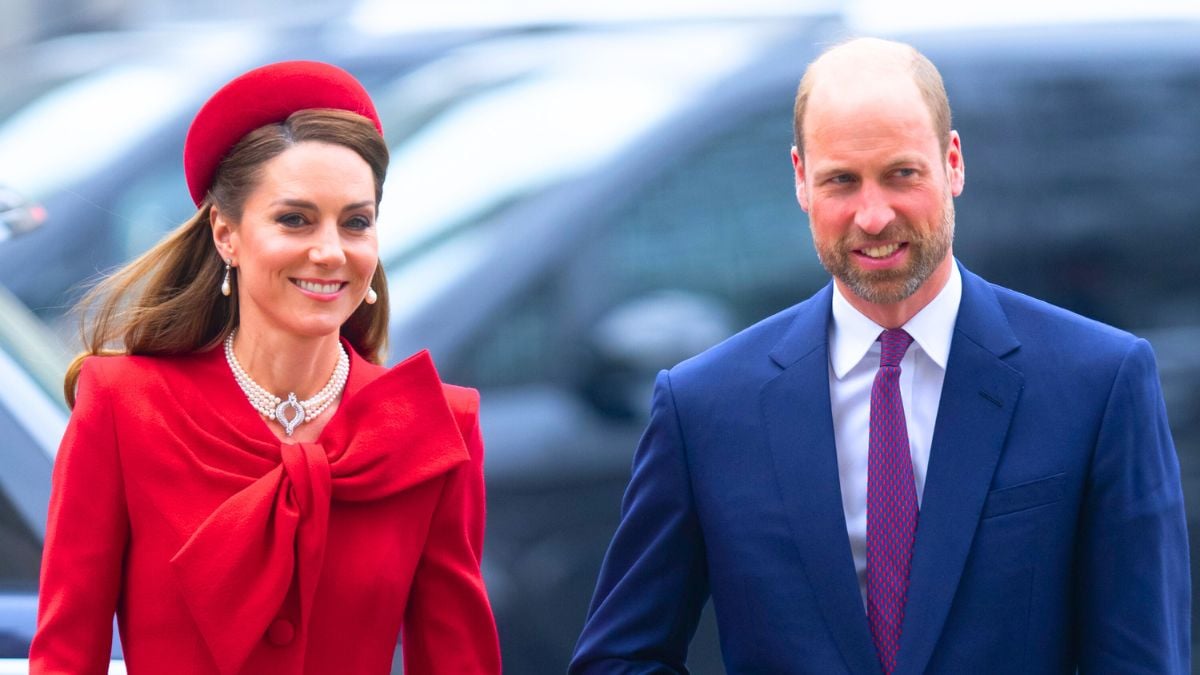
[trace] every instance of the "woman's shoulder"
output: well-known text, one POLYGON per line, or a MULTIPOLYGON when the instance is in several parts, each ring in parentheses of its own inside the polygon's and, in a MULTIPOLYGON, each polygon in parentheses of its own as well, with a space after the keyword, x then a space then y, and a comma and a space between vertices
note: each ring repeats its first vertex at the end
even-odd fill
POLYGON ((422 350, 388 368, 366 361, 356 354, 352 358, 351 377, 347 387, 348 409, 372 410, 383 401, 402 401, 401 406, 408 409, 407 417, 415 416, 425 421, 440 420, 444 423, 449 422, 445 416, 447 410, 460 435, 471 445, 478 435, 479 392, 472 388, 450 384, 443 381, 428 351, 422 350))
POLYGON ((435 396, 438 390, 456 417, 468 416, 473 418, 477 414, 479 407, 479 392, 472 388, 447 383, 443 381, 428 350, 422 350, 406 358, 390 368, 386 368, 360 359, 355 359, 354 367, 360 364, 365 371, 364 380, 373 381, 385 375, 390 375, 399 379, 412 389, 424 391, 426 395, 435 396))
POLYGON ((171 362, 178 357, 169 357, 123 354, 112 355, 92 355, 83 359, 80 378, 97 384, 128 383, 131 378, 148 377, 158 375, 171 366, 171 362))
POLYGON ((166 373, 175 357, 164 357, 122 354, 118 355, 92 355, 85 357, 80 365, 78 376, 74 383, 74 403, 71 417, 112 416, 124 417, 128 415, 136 416, 170 398, 172 394, 171 377, 166 373))
POLYGON ((163 388, 173 389, 180 378, 189 381, 197 379, 205 369, 196 367, 211 359, 205 351, 193 354, 175 355, 94 355, 86 357, 82 362, 77 386, 79 390, 107 390, 112 395, 121 397, 150 393, 163 388))
POLYGON ((97 354, 84 358, 82 368, 84 372, 91 371, 96 377, 124 377, 165 373, 188 367, 192 364, 204 360, 209 356, 208 351, 187 354, 169 355, 120 354, 105 355, 97 354))
POLYGON ((444 396, 451 409, 457 415, 468 415, 473 416, 478 414, 480 402, 480 395, 477 389, 442 382, 441 386, 444 396))

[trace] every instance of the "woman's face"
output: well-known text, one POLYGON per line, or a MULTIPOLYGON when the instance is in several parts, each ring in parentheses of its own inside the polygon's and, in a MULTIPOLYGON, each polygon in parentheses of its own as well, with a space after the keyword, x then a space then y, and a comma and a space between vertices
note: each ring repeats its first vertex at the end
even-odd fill
POLYGON ((247 198, 240 223, 232 223, 215 206, 212 212, 214 239, 222 256, 236 267, 240 325, 248 331, 279 331, 299 337, 334 336, 364 299, 378 261, 375 190, 371 168, 355 151, 342 146, 318 142, 301 142, 264 164, 259 183, 247 198))

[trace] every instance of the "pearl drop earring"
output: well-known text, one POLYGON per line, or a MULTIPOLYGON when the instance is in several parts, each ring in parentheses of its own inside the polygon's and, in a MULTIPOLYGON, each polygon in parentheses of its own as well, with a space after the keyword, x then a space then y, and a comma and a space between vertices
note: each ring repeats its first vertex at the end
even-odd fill
POLYGON ((227 297, 231 295, 232 291, 231 282, 231 265, 229 261, 225 261, 225 271, 223 280, 220 287, 222 295, 227 297))
POLYGON ((373 288, 369 287, 368 291, 365 298, 365 302, 370 305, 375 304, 378 299, 378 294, 373 288))

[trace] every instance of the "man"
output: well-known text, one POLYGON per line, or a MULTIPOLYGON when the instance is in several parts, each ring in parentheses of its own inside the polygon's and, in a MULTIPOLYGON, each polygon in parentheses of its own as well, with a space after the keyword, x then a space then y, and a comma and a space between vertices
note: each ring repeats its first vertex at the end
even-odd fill
POLYGON ((864 38, 832 48, 809 66, 797 94, 793 159, 798 202, 809 215, 816 250, 834 281, 816 295, 658 376, 650 423, 637 452, 619 526, 607 556, 570 672, 579 674, 685 672, 686 651, 703 606, 711 592, 728 673, 1187 673, 1190 661, 1188 552, 1179 472, 1152 353, 1144 340, 985 282, 954 261, 954 198, 964 189, 964 159, 940 76, 929 61, 907 45, 864 38))

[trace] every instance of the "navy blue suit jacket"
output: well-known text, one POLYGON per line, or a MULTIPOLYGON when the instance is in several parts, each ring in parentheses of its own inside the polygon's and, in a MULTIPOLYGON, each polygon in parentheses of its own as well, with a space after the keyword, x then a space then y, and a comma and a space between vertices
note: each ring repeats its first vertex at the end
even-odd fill
MULTIPOLYGON (((1179 473, 1152 351, 1144 340, 986 282, 963 269, 964 286, 937 418, 915 544, 896 673, 1187 673, 1190 660, 1190 588, 1187 539, 1179 473)), ((685 672, 686 650, 710 592, 729 674, 879 674, 844 522, 829 395, 827 338, 832 290, 829 286, 814 296, 658 376, 650 422, 635 457, 620 524, 607 555, 570 672, 592 674, 685 672)))

